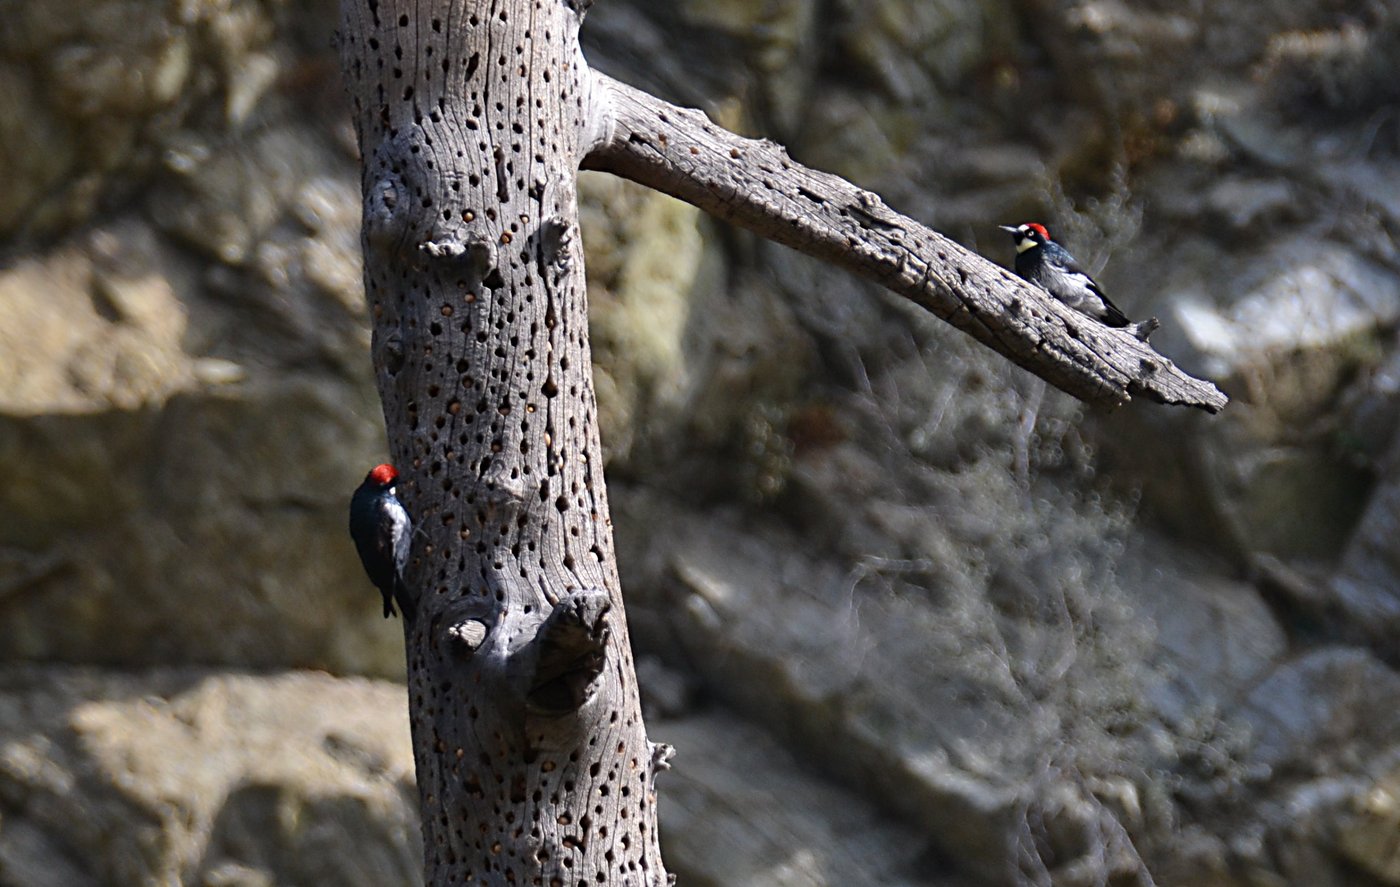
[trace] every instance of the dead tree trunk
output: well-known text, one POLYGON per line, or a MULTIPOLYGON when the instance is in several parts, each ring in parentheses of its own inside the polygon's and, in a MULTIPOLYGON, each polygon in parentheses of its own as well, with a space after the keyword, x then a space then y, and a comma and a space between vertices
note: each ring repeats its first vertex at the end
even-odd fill
POLYGON ((374 325, 373 355, 394 457, 406 480, 401 492, 420 529, 408 578, 418 604, 406 630, 411 723, 422 800, 427 884, 657 885, 666 882, 657 837, 653 782, 666 751, 649 743, 643 728, 613 549, 593 389, 575 187, 577 166, 591 146, 592 84, 576 42, 581 10, 562 0, 345 0, 340 38, 363 158, 365 282, 374 325))
POLYGON ((594 400, 575 189, 575 172, 584 163, 638 180, 889 286, 1058 386, 1086 400, 1117 405, 1136 395, 1218 411, 1226 400, 1213 386, 1185 375, 1148 345, 1077 314, 837 177, 802 169, 773 143, 740 139, 692 111, 679 109, 588 70, 576 36, 588 0, 343 0, 341 48, 363 160, 365 283, 373 320, 373 356, 394 458, 405 478, 400 492, 420 528, 408 577, 415 615, 405 622, 412 729, 422 802, 427 884, 657 885, 667 880, 659 852, 653 782, 669 751, 648 741, 643 728, 613 550, 594 400))

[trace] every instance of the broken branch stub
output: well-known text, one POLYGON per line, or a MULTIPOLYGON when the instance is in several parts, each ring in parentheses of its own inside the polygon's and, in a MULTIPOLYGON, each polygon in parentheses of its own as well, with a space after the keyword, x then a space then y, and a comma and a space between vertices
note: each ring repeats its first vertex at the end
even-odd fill
POLYGON ((586 589, 571 593, 559 601, 542 624, 532 644, 532 666, 526 695, 527 705, 535 714, 558 715, 577 710, 594 692, 595 682, 602 672, 610 630, 607 615, 611 605, 606 590, 586 589))

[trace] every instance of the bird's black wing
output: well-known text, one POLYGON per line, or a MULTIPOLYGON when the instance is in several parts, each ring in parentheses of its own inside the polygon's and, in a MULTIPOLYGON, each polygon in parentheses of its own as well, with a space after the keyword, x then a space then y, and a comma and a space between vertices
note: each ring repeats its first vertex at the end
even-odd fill
POLYGON ((1127 326, 1130 322, 1126 315, 1113 303, 1094 279, 1072 256, 1066 253, 1064 257, 1064 269, 1067 274, 1082 276, 1088 289, 1101 299, 1105 309, 1104 323, 1109 326, 1118 327, 1127 326))

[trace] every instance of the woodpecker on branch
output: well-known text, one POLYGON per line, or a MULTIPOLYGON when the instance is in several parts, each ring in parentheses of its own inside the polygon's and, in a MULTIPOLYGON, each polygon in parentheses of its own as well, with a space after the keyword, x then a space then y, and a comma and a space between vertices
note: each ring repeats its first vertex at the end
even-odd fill
POLYGON ((413 529, 411 519, 396 495, 397 470, 390 464, 380 464, 372 469, 352 496, 349 515, 349 531, 367 575, 382 595, 384 618, 395 615, 394 600, 398 601, 406 616, 411 616, 411 602, 406 593, 403 575, 409 556, 413 529))
POLYGON ((1062 303, 1111 327, 1125 328, 1143 342, 1160 324, 1155 317, 1137 323, 1131 322, 1103 292, 1099 286, 1066 249, 1051 239, 1048 230, 1039 223, 1025 223, 1018 226, 998 226, 1003 230, 1010 232, 1016 246, 1015 269, 1018 275, 1045 290, 1062 303))

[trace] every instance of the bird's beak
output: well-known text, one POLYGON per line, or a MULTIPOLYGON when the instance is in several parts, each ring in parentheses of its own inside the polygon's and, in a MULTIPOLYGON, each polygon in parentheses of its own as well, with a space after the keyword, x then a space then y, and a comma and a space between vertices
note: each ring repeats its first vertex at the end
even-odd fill
POLYGON ((1000 225, 999 229, 1015 234, 1019 232, 1018 228, 1014 226, 1010 226, 1000 225))

